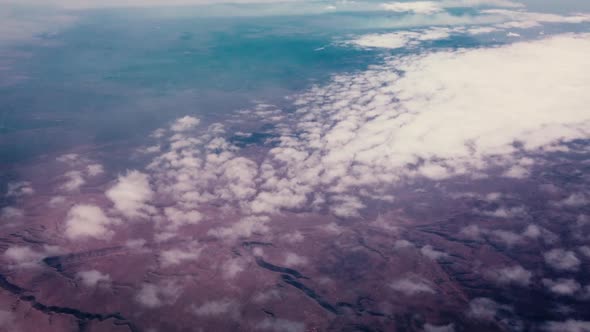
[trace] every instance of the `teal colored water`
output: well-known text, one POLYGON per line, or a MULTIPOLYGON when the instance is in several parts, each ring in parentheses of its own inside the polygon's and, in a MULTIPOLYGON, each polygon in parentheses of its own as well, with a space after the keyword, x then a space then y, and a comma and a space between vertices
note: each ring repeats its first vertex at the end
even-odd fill
POLYGON ((0 88, 1 132, 0 161, 9 163, 56 150, 83 144, 90 145, 141 137, 175 117, 185 114, 218 117, 261 101, 279 104, 287 97, 315 83, 321 83, 335 73, 360 69, 375 60, 372 52, 332 45, 333 41, 348 29, 327 29, 319 17, 218 17, 133 15, 133 11, 100 11, 86 13, 77 23, 59 34, 43 36, 50 46, 20 46, 19 50, 29 53, 30 57, 19 60, 14 67, 29 78, 16 85, 0 88))

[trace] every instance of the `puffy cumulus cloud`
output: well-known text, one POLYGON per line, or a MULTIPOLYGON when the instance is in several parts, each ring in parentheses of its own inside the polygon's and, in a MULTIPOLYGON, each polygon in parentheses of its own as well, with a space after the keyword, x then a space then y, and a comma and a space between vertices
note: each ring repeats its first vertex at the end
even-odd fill
POLYGON ((392 289, 405 295, 410 296, 421 294, 435 294, 436 292, 432 287, 428 281, 422 278, 415 276, 396 280, 389 285, 392 289))
POLYGON ((100 175, 104 173, 104 167, 100 164, 98 164, 94 163, 96 164, 91 164, 86 166, 86 173, 90 176, 92 177, 100 175))
POLYGON ((567 207, 581 207, 590 204, 590 197, 583 193, 574 193, 560 201, 556 202, 554 202, 554 205, 558 206, 567 207))
POLYGON ((25 246, 11 246, 3 254, 5 258, 13 262, 18 264, 36 262, 40 260, 43 256, 43 254, 33 250, 29 247, 25 246))
POLYGON ((590 14, 584 14, 564 15, 549 13, 530 12, 523 10, 495 9, 489 9, 481 11, 485 15, 497 15, 505 18, 507 22, 497 24, 496 27, 501 28, 520 28, 525 29, 540 26, 545 23, 555 23, 578 24, 590 21, 590 14))
POLYGON ((235 258, 233 258, 223 263, 221 267, 222 275, 224 279, 232 279, 234 278, 245 269, 245 261, 244 263, 241 259, 235 258))
POLYGON ((173 207, 168 207, 164 209, 164 214, 167 219, 166 225, 162 225, 169 231, 174 231, 183 225, 197 224, 202 218, 202 214, 198 211, 194 210, 190 210, 184 211, 180 209, 173 207))
POLYGON ((131 218, 144 218, 156 212, 155 208, 147 204, 152 198, 154 194, 151 188, 148 175, 135 170, 123 175, 119 176, 116 184, 104 193, 113 203, 116 210, 126 217, 131 218))
POLYGON ((339 195, 332 198, 334 202, 330 207, 331 212, 338 217, 347 218, 356 217, 360 216, 360 210, 364 209, 366 205, 364 205, 359 198, 353 196, 347 195, 339 195))
POLYGON ((70 171, 64 174, 65 179, 66 177, 66 181, 61 187, 61 189, 68 191, 75 191, 80 189, 86 182, 82 173, 83 172, 77 171, 70 171))
POLYGON ((287 266, 300 266, 305 265, 308 263, 308 259, 306 257, 290 252, 289 252, 285 254, 285 258, 284 263, 287 266))
POLYGON ((305 324, 301 322, 298 322, 280 318, 272 317, 273 318, 267 317, 261 321, 256 324, 255 327, 258 330, 263 330, 275 332, 301 332, 305 331, 305 324))
POLYGON ((386 3, 382 4, 382 8, 388 11, 399 12, 411 12, 421 14, 430 14, 442 11, 443 9, 439 2, 431 1, 417 1, 413 2, 396 2, 386 3))
POLYGON ((9 206, 2 208, 0 211, 0 215, 4 221, 22 218, 24 215, 24 210, 10 206, 9 206))
POLYGON ((240 308, 239 304, 235 301, 230 299, 219 299, 221 300, 210 301, 206 302, 199 306, 192 305, 191 310, 195 315, 203 317, 229 317, 233 319, 239 319, 240 314, 239 310, 240 308))
POLYGON ((28 195, 32 195, 35 192, 33 188, 31 183, 27 181, 20 181, 18 182, 11 182, 7 184, 7 188, 6 195, 8 197, 19 197, 28 195))
POLYGON ((448 254, 442 251, 435 249, 430 245, 424 245, 420 250, 421 253, 425 256, 429 258, 429 259, 436 260, 448 257, 448 254))
POLYGON ((380 6, 385 10, 395 12, 411 12, 411 13, 428 15, 440 12, 446 8, 469 7, 484 6, 499 7, 516 8, 523 7, 523 5, 515 1, 505 0, 441 0, 437 1, 419 1, 397 2, 384 3, 380 6))
POLYGON ((266 216, 249 216, 243 218, 237 222, 227 227, 221 227, 212 229, 208 231, 208 234, 216 237, 229 240, 233 240, 241 238, 246 238, 251 236, 256 233, 263 234, 269 232, 269 227, 267 224, 270 220, 270 218, 266 216))
POLYGON ((455 331, 454 324, 443 325, 439 326, 429 324, 425 324, 424 327, 424 331, 427 332, 453 332, 455 331))
POLYGON ((494 321, 496 317, 496 314, 503 306, 492 300, 488 298, 475 298, 469 302, 469 306, 466 314, 470 317, 481 320, 485 320, 494 321))
POLYGON ((299 208, 316 199, 320 190, 326 194, 325 201, 331 203, 331 196, 346 194, 360 186, 376 191, 407 178, 422 177, 439 180, 459 175, 476 175, 492 167, 506 170, 515 165, 521 165, 522 153, 540 151, 565 141, 588 137, 590 114, 586 111, 590 98, 586 92, 590 84, 590 79, 581 68, 590 68, 590 34, 566 34, 538 40, 517 43, 500 47, 442 51, 392 58, 384 64, 356 74, 335 76, 330 84, 314 87, 296 99, 295 124, 284 128, 278 146, 270 150, 269 157, 261 164, 262 185, 251 206, 254 213, 271 213, 283 209, 299 208))
POLYGON ((543 279, 542 281, 549 291, 555 294, 563 296, 571 296, 581 290, 581 285, 573 279, 567 279, 562 278, 555 280, 547 279, 543 279))
POLYGON ((559 322, 556 321, 548 322, 543 326, 543 330, 549 332, 590 332, 590 321, 583 321, 571 319, 565 321, 559 322))
MULTIPOLYGON (((302 241, 306 238, 305 237, 300 231, 293 231, 295 232, 285 234, 281 236, 281 239, 287 242, 288 243, 293 243, 291 244, 297 243, 304 242, 302 241)), ((590 258, 590 247, 588 249, 589 251, 589 255, 588 255, 590 258)))
POLYGON ((581 263, 575 252, 562 249, 553 249, 547 252, 543 255, 545 261, 547 265, 556 270, 569 271, 577 271, 581 263))
POLYGON ((108 227, 114 221, 107 217, 101 208, 95 205, 83 204, 79 204, 72 207, 68 212, 65 223, 65 235, 71 239, 94 238, 102 239, 105 238, 109 238, 113 235, 113 231, 109 230, 108 227))
POLYGON ((149 308, 155 308, 175 303, 181 293, 181 288, 173 282, 169 281, 165 281, 158 284, 144 283, 135 296, 135 301, 144 307, 149 308))
POLYGON ((167 267, 171 266, 178 265, 187 261, 194 261, 198 259, 203 249, 198 243, 194 242, 182 248, 175 248, 167 250, 162 251, 159 256, 159 260, 162 267, 167 267))
POLYGON ((506 285, 513 284, 511 285, 527 286, 529 285, 533 274, 529 271, 518 265, 502 268, 488 271, 488 276, 493 280, 501 284, 506 285))
POLYGON ((52 255, 58 254, 62 251, 56 246, 44 245, 41 250, 37 249, 36 250, 30 247, 26 246, 15 245, 7 248, 3 254, 4 258, 8 260, 12 264, 12 267, 29 268, 38 266, 41 259, 47 256, 52 255))
POLYGON ((97 270, 88 270, 86 271, 80 271, 76 273, 76 277, 80 280, 83 285, 87 287, 95 287, 100 284, 107 284, 111 282, 111 278, 108 274, 104 274, 97 270))
POLYGON ((193 129, 194 128, 200 124, 200 119, 190 116, 185 116, 183 117, 178 119, 171 125, 170 129, 175 132, 181 132, 193 129))

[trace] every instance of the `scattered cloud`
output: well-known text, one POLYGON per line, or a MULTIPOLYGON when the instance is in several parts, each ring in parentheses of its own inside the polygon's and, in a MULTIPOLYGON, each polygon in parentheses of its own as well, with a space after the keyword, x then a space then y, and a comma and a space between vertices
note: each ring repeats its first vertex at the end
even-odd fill
POLYGON ((305 324, 300 322, 293 321, 285 319, 278 318, 272 317, 274 318, 266 318, 256 324, 255 328, 258 330, 263 330, 275 332, 305 332, 305 324))
POLYGON ((65 235, 71 239, 78 239, 91 237, 100 239, 109 238, 113 235, 113 231, 109 230, 108 226, 114 222, 105 215, 102 209, 98 206, 86 204, 79 204, 72 207, 68 212, 65 223, 65 235))
POLYGON ((151 188, 148 175, 137 171, 129 171, 128 173, 119 177, 116 184, 104 193, 114 203, 115 209, 127 218, 144 218, 156 212, 154 207, 150 206, 148 203, 152 198, 154 194, 151 188))
POLYGON ((562 249, 553 249, 543 254, 546 263, 552 268, 556 270, 569 271, 577 271, 581 263, 575 252, 562 249))
POLYGON ((194 261, 198 259, 203 249, 198 243, 194 242, 182 248, 176 248, 164 250, 160 253, 159 258, 160 263, 164 268, 172 266, 178 265, 187 261, 194 261))
POLYGON ((488 271, 488 276, 500 284, 507 285, 529 286, 533 274, 529 271, 518 265, 488 271))
POLYGON ((436 292, 432 287, 428 281, 420 277, 416 276, 412 276, 396 280, 390 284, 390 287, 396 291, 401 293, 407 296, 413 296, 419 294, 435 294, 436 292))
POLYGON ((571 296, 581 290, 581 285, 573 279, 567 279, 561 278, 556 280, 546 279, 542 279, 543 285, 547 287, 549 291, 555 294, 563 296, 571 296))
POLYGON ((77 278, 81 281, 84 286, 93 288, 100 284, 107 284, 111 282, 111 279, 109 275, 105 273, 105 274, 97 270, 88 270, 86 271, 80 271, 76 273, 77 278))
POLYGON ((551 332, 590 332, 590 321, 584 321, 569 319, 568 320, 560 322, 555 321, 551 322, 547 322, 544 326, 544 331, 551 332))
POLYGON ((169 305, 174 303, 180 295, 181 288, 173 282, 166 281, 159 284, 144 283, 136 295, 135 300, 141 305, 147 308, 156 308, 165 305, 169 305))
POLYGON ((199 306, 192 305, 191 311, 196 315, 203 317, 219 317, 226 318, 239 319, 240 315, 240 311, 239 305, 236 301, 229 299, 223 299, 219 300, 211 301, 206 302, 199 306))

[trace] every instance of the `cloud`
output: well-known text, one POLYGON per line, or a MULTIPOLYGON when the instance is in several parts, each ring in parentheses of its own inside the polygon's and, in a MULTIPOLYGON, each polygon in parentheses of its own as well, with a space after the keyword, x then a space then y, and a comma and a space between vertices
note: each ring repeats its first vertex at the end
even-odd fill
POLYGON ((64 176, 67 180, 66 181, 61 187, 61 189, 68 191, 74 191, 79 190, 81 186, 83 186, 86 182, 81 172, 79 171, 70 171, 66 173, 65 172, 64 176))
POLYGON ((432 287, 427 280, 416 276, 410 277, 399 279, 391 283, 390 287, 396 291, 401 293, 407 296, 413 296, 419 294, 435 294, 436 292, 432 287))
POLYGON ((569 251, 562 249, 553 249, 543 254, 545 262, 551 267, 556 270, 569 271, 577 271, 581 263, 577 256, 573 251, 569 251))
POLYGON ((241 219, 241 220, 228 227, 221 227, 212 229, 208 231, 208 234, 214 236, 224 239, 233 240, 240 238, 246 238, 251 236, 256 233, 266 233, 270 230, 267 224, 270 220, 267 216, 250 216, 241 219))
POLYGON ((232 279, 234 278, 245 269, 244 263, 241 259, 233 258, 223 263, 221 268, 222 272, 222 275, 224 279, 232 279))
POLYGON ((581 285, 573 279, 567 279, 561 278, 556 280, 546 279, 542 279, 543 285, 547 287, 549 291, 555 294, 563 296, 571 296, 581 290, 581 285))
POLYGON ((113 235, 113 231, 109 230, 108 226, 114 222, 106 216, 101 208, 95 205, 83 204, 79 204, 72 207, 68 212, 65 223, 65 235, 71 239, 78 239, 91 237, 100 239, 109 238, 113 235))
POLYGON ((500 268, 501 269, 492 270, 488 272, 488 276, 500 284, 509 285, 528 286, 532 277, 532 273, 529 271, 518 265, 513 265, 515 266, 500 268))
POLYGON ((191 310, 195 315, 203 317, 228 317, 234 319, 239 319, 240 314, 239 309, 238 303, 230 299, 220 299, 222 300, 210 301, 206 302, 199 306, 192 306, 191 310))
POLYGON ((257 323, 255 327, 258 330, 263 330, 275 332, 305 332, 305 325, 304 323, 278 318, 265 318, 265 319, 257 323))
POLYGON ((433 1, 417 1, 413 2, 394 2, 382 4, 382 7, 384 10, 396 12, 411 12, 419 14, 432 14, 443 10, 441 4, 433 1))
POLYGON ((162 251, 159 256, 159 260, 162 267, 168 267, 178 265, 184 262, 189 261, 194 261, 198 259, 203 249, 198 243, 194 242, 183 248, 176 248, 162 251))
POLYGON ((80 271, 76 273, 77 278, 81 281, 84 286, 93 288, 100 284, 110 283, 111 279, 108 274, 104 274, 97 270, 88 270, 86 271, 80 271))
POLYGON ((437 260, 449 256, 445 252, 434 249, 431 245, 424 245, 420 250, 421 253, 425 256, 433 260, 437 260))
POLYGON ((305 265, 308 263, 308 259, 306 257, 298 255, 294 253, 290 252, 289 252, 285 254, 285 259, 284 263, 286 266, 290 266, 292 267, 305 265))
POLYGON ((42 253, 37 252, 26 246, 10 246, 4 253, 4 257, 11 261, 19 264, 35 262, 39 261, 42 257, 42 253))
POLYGON ((156 308, 165 305, 173 304, 181 294, 181 289, 174 282, 166 281, 159 284, 144 283, 136 295, 135 300, 141 305, 147 308, 156 308))
POLYGON ((181 132, 193 129, 194 128, 199 125, 200 121, 199 119, 191 116, 185 116, 183 117, 178 119, 172 124, 170 129, 175 132, 181 132))
MULTIPOLYGON (((329 205, 331 194, 346 195, 361 187, 372 191, 416 177, 438 180, 460 175, 476 175, 492 167, 507 169, 522 162, 522 154, 541 151, 562 142, 588 137, 590 115, 585 111, 590 98, 586 92, 590 84, 590 79, 581 68, 590 68, 590 34, 566 34, 533 41, 521 42, 499 47, 428 52, 418 55, 395 57, 380 66, 375 66, 364 72, 347 75, 337 75, 328 85, 315 87, 296 98, 297 112, 292 126, 286 127, 278 146, 272 149, 261 167, 262 189, 252 203, 252 212, 268 213, 305 206, 321 187, 329 205), (530 84, 533 75, 535 84, 530 84)), ((506 211, 506 216, 512 215, 514 211, 506 211)))
POLYGON ((7 188, 6 197, 19 197, 24 196, 31 195, 35 192, 30 182, 26 181, 21 181, 19 182, 11 182, 7 184, 7 188))
POLYGON ((98 164, 89 164, 91 165, 87 165, 86 170, 87 174, 91 177, 94 177, 100 175, 104 173, 104 168, 102 165, 98 164))
POLYGON ((557 322, 555 321, 544 324, 543 330, 549 332, 590 332, 590 321, 583 321, 571 319, 561 322, 557 322))
POLYGON ((151 200, 154 194, 151 188, 148 175, 135 170, 129 171, 126 175, 119 176, 117 183, 104 194, 114 203, 116 209, 124 216, 130 218, 144 218, 151 214, 155 214, 155 209, 147 203, 151 200))
POLYGON ((496 316, 497 311, 503 307, 491 299, 485 298, 475 298, 469 302, 469 307, 467 313, 468 316, 474 318, 482 320, 494 321, 496 316))
POLYGON ((22 218, 24 215, 24 210, 10 206, 8 206, 2 208, 0 214, 3 220, 10 220, 22 218))
POLYGON ((454 324, 451 324, 438 326, 427 324, 425 324, 424 328, 424 332, 453 332, 455 331, 454 324))

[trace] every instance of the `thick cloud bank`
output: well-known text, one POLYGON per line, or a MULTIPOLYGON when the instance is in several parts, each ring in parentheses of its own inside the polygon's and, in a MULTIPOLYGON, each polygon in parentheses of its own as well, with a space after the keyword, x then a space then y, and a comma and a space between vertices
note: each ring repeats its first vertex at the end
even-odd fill
POLYGON ((479 176, 481 171, 493 166, 507 169, 509 176, 511 168, 516 167, 520 174, 532 161, 522 158, 523 153, 553 150, 562 142, 587 137, 590 119, 588 90, 590 78, 586 73, 590 70, 590 34, 569 34, 493 48, 435 52, 390 59, 384 64, 358 74, 337 76, 329 85, 315 88, 298 98, 297 124, 293 130, 286 129, 279 146, 270 151, 270 157, 262 164, 263 190, 252 203, 253 210, 262 212, 306 202, 304 196, 322 192, 337 195, 346 194, 352 187, 369 186, 378 192, 380 186, 416 177, 438 180, 460 175, 479 176))

